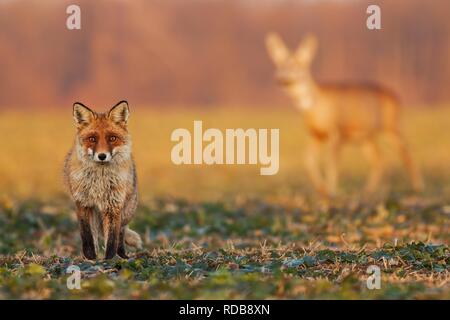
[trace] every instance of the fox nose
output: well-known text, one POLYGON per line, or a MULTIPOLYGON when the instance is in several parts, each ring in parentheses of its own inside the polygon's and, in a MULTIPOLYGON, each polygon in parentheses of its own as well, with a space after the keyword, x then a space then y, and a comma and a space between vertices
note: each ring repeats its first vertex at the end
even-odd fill
POLYGON ((104 161, 107 157, 108 156, 104 153, 100 153, 99 155, 98 153, 98 159, 102 161, 104 161))

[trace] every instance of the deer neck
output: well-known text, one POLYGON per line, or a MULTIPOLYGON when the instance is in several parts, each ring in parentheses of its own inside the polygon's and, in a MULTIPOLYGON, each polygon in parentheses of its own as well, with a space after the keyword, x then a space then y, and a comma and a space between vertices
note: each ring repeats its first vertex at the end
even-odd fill
POLYGON ((305 81, 297 82, 288 87, 288 93, 294 100, 296 107, 302 111, 307 111, 313 108, 317 101, 319 89, 313 80, 305 81))

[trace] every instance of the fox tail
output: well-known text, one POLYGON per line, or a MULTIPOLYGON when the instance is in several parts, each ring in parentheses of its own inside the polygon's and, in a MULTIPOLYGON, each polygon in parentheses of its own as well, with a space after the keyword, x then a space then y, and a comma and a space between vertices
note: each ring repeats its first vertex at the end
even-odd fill
POLYGON ((137 249, 141 249, 142 247, 142 240, 138 233, 132 230, 127 227, 125 227, 125 231, 124 238, 125 244, 131 247, 133 247, 137 249))

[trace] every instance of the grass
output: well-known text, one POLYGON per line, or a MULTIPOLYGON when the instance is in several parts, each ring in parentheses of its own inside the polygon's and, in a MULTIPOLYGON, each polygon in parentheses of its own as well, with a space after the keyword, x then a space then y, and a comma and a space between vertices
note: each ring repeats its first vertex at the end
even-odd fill
POLYGON ((75 132, 69 116, 57 113, 31 114, 8 113, 0 115, 0 133, 4 137, 0 162, 0 298, 79 299, 89 298, 174 299, 222 298, 267 299, 316 299, 320 298, 355 299, 449 299, 449 242, 450 190, 448 185, 450 156, 449 109, 435 108, 428 111, 413 110, 405 114, 405 130, 417 158, 421 161, 427 184, 427 190, 421 195, 410 194, 401 167, 389 146, 382 140, 391 168, 379 193, 371 198, 362 197, 358 191, 368 168, 353 146, 343 153, 342 166, 341 194, 331 202, 318 199, 311 190, 301 164, 305 135, 300 116, 294 112, 273 110, 255 115, 254 111, 218 111, 160 112, 138 111, 132 115, 131 129, 140 183, 141 204, 131 226, 142 235, 145 243, 143 250, 133 253, 130 260, 86 261, 81 258, 77 223, 70 200, 64 193, 61 181, 62 161, 75 132), (259 176, 259 166, 175 166, 170 161, 170 132, 179 127, 192 128, 193 120, 202 119, 205 127, 230 128, 280 128, 280 172, 274 176, 259 176), (366 288, 367 268, 370 264, 380 266, 382 279, 380 291, 366 288), (68 290, 66 268, 74 264, 81 268, 82 290, 68 290))

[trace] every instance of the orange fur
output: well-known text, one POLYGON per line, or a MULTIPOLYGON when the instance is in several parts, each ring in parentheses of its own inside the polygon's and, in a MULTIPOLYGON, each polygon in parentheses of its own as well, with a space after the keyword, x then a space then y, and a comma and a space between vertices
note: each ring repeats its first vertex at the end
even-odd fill
POLYGON ((266 38, 266 43, 269 54, 277 67, 276 78, 288 95, 292 97, 297 108, 302 111, 310 136, 310 145, 306 157, 306 166, 313 185, 320 192, 326 195, 332 195, 336 193, 338 178, 337 164, 340 150, 343 144, 351 142, 358 143, 369 161, 371 170, 366 186, 368 193, 376 190, 382 177, 383 167, 383 156, 379 150, 376 138, 380 133, 387 133, 396 144, 409 175, 414 189, 419 191, 423 186, 421 176, 411 156, 405 141, 399 129, 399 103, 395 96, 387 90, 376 85, 364 84, 334 84, 322 85, 315 82, 311 74, 310 67, 315 56, 318 42, 314 36, 310 35, 305 38, 295 52, 291 53, 282 40, 276 33, 269 33, 266 38), (324 179, 318 166, 320 149, 322 145, 327 145, 329 153, 326 162, 326 174, 324 179))
POLYGON ((111 109, 108 114, 94 112, 85 106, 79 103, 74 104, 74 117, 77 127, 77 133, 74 145, 66 158, 64 170, 65 181, 77 208, 77 214, 80 224, 82 242, 84 256, 90 259, 95 259, 98 248, 98 236, 103 234, 106 250, 106 258, 112 258, 116 253, 126 258, 124 243, 131 244, 138 247, 142 244, 138 235, 127 227, 137 207, 137 182, 135 166, 131 153, 131 139, 127 130, 127 122, 129 111, 127 102, 122 101, 111 109))

